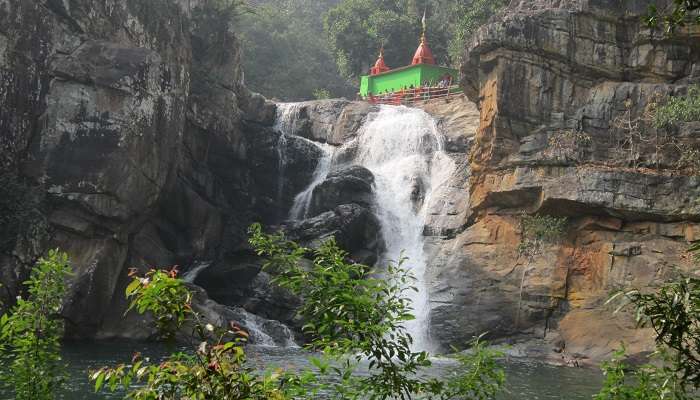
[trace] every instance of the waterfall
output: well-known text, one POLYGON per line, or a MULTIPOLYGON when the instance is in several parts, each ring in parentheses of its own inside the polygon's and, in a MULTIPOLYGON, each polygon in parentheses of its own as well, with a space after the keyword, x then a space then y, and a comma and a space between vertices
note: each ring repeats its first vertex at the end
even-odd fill
POLYGON ((416 319, 407 323, 406 328, 414 339, 414 349, 429 350, 431 346, 429 336, 429 305, 428 290, 425 279, 427 261, 424 249, 424 238, 423 233, 428 209, 441 188, 448 180, 455 168, 455 164, 443 150, 443 139, 433 118, 422 110, 403 107, 382 106, 379 112, 362 127, 356 139, 357 152, 354 162, 369 169, 375 177, 376 214, 379 220, 386 249, 381 261, 385 263, 407 258, 405 265, 416 278, 417 292, 409 292, 416 319))
POLYGON ((414 348, 420 350, 430 350, 429 329, 429 306, 428 291, 425 279, 427 261, 425 252, 423 231, 431 204, 439 196, 441 187, 446 183, 456 167, 454 161, 443 151, 443 139, 433 118, 422 110, 404 107, 382 106, 379 111, 371 115, 360 129, 357 136, 337 150, 331 146, 322 145, 326 156, 319 162, 310 185, 296 196, 289 219, 296 220, 306 218, 313 191, 316 186, 322 183, 337 161, 335 154, 350 154, 350 163, 363 166, 371 171, 375 178, 375 213, 379 220, 386 248, 380 263, 396 262, 403 257, 408 258, 404 266, 409 269, 416 279, 417 292, 409 292, 416 319, 407 323, 406 328, 414 339, 414 348))
POLYGON ((275 122, 273 129, 280 134, 277 144, 278 162, 278 168, 279 174, 276 191, 276 198, 277 204, 283 204, 284 186, 287 160, 286 156, 287 140, 287 136, 293 134, 296 128, 296 121, 298 120, 299 108, 299 103, 282 103, 277 105, 275 122))
POLYGON ((300 220, 308 217, 308 211, 312 198, 313 190, 326 179, 327 176, 331 169, 332 162, 335 149, 333 146, 326 144, 319 144, 315 144, 322 150, 324 155, 319 161, 312 178, 310 185, 297 195, 295 197, 289 216, 289 220, 300 220))
POLYGON ((190 269, 186 271, 182 277, 182 281, 189 283, 194 283, 197 277, 203 270, 207 268, 211 265, 212 261, 196 261, 190 269))

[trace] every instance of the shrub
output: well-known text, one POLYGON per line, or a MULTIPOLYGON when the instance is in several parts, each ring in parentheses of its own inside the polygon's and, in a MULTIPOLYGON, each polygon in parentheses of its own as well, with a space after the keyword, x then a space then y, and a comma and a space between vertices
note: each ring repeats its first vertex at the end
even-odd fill
POLYGON ((263 233, 260 225, 252 225, 250 241, 257 253, 268 258, 264 266, 275 274, 274 282, 305 299, 298 313, 306 323, 302 328, 309 341, 306 347, 323 352, 324 359, 315 361, 321 372, 330 372, 335 375, 333 389, 342 399, 407 399, 420 395, 441 399, 465 398, 474 399, 491 399, 500 389, 504 380, 503 370, 495 361, 502 353, 487 348, 478 340, 472 343, 472 354, 457 357, 463 367, 447 381, 420 377, 419 371, 431 365, 428 352, 411 350, 412 338, 402 323, 413 318, 410 301, 405 294, 410 290, 417 290, 412 284, 415 278, 403 267, 405 259, 389 264, 381 274, 367 266, 347 262, 347 253, 338 248, 334 240, 328 240, 315 250, 306 249, 284 239, 283 234, 269 235, 263 233), (361 376, 353 374, 362 359, 368 363, 368 374, 361 376), (302 259, 311 256, 311 266, 306 265, 302 259))
MULTIPOLYGON (((596 400, 618 399, 692 399, 700 386, 700 278, 683 277, 667 283, 654 293, 644 293, 638 290, 632 290, 615 293, 608 301, 609 304, 619 298, 623 300, 616 312, 631 305, 635 309, 637 322, 641 326, 650 326, 655 331, 657 348, 654 356, 657 360, 657 365, 646 365, 634 372, 632 382, 625 381, 624 374, 627 367, 622 360, 624 349, 614 355, 613 359, 602 366, 607 378, 603 387, 596 400)), ((700 244, 695 244, 689 250, 695 254, 696 261, 700 252, 700 244)))
POLYGON ((178 399, 182 398, 236 400, 251 399, 264 400, 285 398, 284 381, 299 382, 300 378, 269 374, 261 376, 245 364, 246 358, 242 345, 247 341, 248 334, 234 324, 225 328, 217 327, 207 322, 191 308, 192 295, 177 276, 177 271, 174 267, 171 271, 151 270, 143 278, 132 273, 133 280, 126 290, 127 297, 131 299, 129 309, 134 309, 141 313, 149 312, 153 314, 161 338, 172 340, 180 330, 188 326, 192 328, 193 354, 175 353, 156 364, 135 354, 131 365, 120 364, 113 368, 105 367, 91 373, 90 377, 95 383, 95 391, 125 389, 128 393, 128 398, 139 399, 178 399), (140 387, 132 387, 134 383, 141 383, 140 387))
POLYGON ((544 245, 549 243, 553 243, 560 240, 566 226, 567 220, 565 217, 557 217, 546 215, 524 215, 521 219, 521 242, 519 246, 519 252, 531 258, 540 254, 544 245))
POLYGON ((418 377, 419 368, 431 365, 427 353, 410 351, 411 339, 401 323, 412 318, 410 302, 404 295, 412 279, 399 263, 388 267, 385 280, 375 277, 369 267, 346 262, 346 253, 337 247, 332 239, 313 251, 286 240, 282 235, 263 235, 260 225, 252 225, 250 242, 259 254, 268 257, 265 268, 275 269, 277 283, 304 297, 300 314, 307 322, 303 329, 309 338, 308 348, 322 352, 323 357, 310 359, 317 371, 308 370, 293 372, 278 370, 262 374, 247 366, 244 348, 248 335, 233 322, 225 329, 210 324, 192 309, 190 292, 176 276, 177 270, 164 271, 152 270, 143 277, 134 276, 126 295, 131 299, 129 309, 153 314, 162 338, 174 338, 177 332, 190 327, 197 341, 193 345, 193 355, 175 353, 156 365, 135 355, 131 364, 101 369, 90 374, 96 390, 125 388, 132 399, 222 399, 226 400, 259 399, 314 399, 321 389, 343 399, 409 399, 414 395, 424 394, 433 399, 469 398, 478 400, 491 398, 500 390, 505 378, 503 370, 495 361, 503 355, 478 340, 473 342, 473 352, 457 357, 464 369, 451 375, 449 381, 418 377), (355 370, 362 359, 369 363, 369 374, 356 375, 355 370), (302 258, 310 254, 314 256, 311 266, 302 267, 302 258), (318 380, 319 375, 330 379, 318 380), (138 381, 139 387, 131 387, 138 381))
POLYGON ((548 151, 551 155, 558 159, 567 160, 571 159, 574 160, 579 161, 583 159, 588 148, 592 142, 591 136, 585 133, 571 130, 562 131, 551 136, 548 142, 549 146, 548 151))
POLYGON ((672 97, 664 104, 658 107, 654 119, 654 126, 658 128, 663 128, 675 125, 681 122, 700 121, 700 86, 693 86, 689 88, 687 95, 683 96, 672 97))
POLYGON ((315 99, 320 100, 325 99, 329 99, 332 97, 331 96, 330 92, 326 89, 322 88, 318 88, 313 91, 313 95, 315 99))
POLYGON ((64 328, 60 313, 66 289, 65 280, 70 271, 67 255, 56 250, 51 250, 46 258, 40 259, 31 272, 29 280, 25 282, 28 295, 26 299, 18 298, 17 303, 8 313, 0 317, 0 364, 10 365, 7 370, 0 369, 0 386, 7 385, 14 393, 16 399, 36 400, 53 399, 56 391, 61 387, 64 377, 60 354, 60 341, 64 328))

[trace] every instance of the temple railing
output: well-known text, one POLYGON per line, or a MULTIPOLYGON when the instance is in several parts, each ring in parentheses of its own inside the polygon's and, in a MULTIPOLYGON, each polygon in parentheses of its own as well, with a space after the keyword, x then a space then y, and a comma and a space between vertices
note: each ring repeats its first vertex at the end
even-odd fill
POLYGON ((423 87, 410 89, 406 89, 394 92, 377 95, 369 95, 363 99, 373 104, 400 105, 416 105, 434 99, 447 99, 461 95, 463 91, 461 87, 457 85, 446 87, 423 87))

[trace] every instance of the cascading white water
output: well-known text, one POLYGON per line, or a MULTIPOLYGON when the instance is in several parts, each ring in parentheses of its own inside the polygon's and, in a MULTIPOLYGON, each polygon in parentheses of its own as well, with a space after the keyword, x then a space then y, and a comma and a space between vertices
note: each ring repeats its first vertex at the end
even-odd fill
POLYGON ((289 214, 289 220, 299 220, 308 217, 309 208, 312 198, 313 190, 326 179, 332 165, 333 156, 335 152, 335 147, 327 144, 315 144, 323 151, 323 155, 315 169, 311 182, 307 188, 295 196, 294 202, 289 214))
POLYGON ((194 282, 200 273, 211 265, 212 261, 199 261, 194 263, 192 267, 187 271, 184 274, 182 278, 184 282, 190 283, 194 283, 194 282))
POLYGON ((308 206, 311 200, 313 189, 323 181, 333 167, 335 153, 354 154, 351 163, 363 166, 371 171, 375 178, 375 212, 380 222, 386 249, 381 262, 399 261, 402 257, 408 258, 405 265, 417 279, 416 286, 419 291, 410 293, 416 319, 407 323, 406 328, 414 339, 414 348, 420 350, 430 350, 429 329, 429 302, 425 278, 427 261, 424 249, 423 231, 431 201, 439 192, 440 187, 445 184, 455 169, 455 163, 443 150, 443 140, 434 119, 422 110, 403 107, 382 106, 379 112, 371 115, 359 131, 357 137, 337 150, 329 146, 324 148, 326 156, 318 165, 311 184, 296 197, 289 219, 297 220, 307 217, 308 206))
POLYGON ((357 152, 354 162, 367 168, 375 175, 376 214, 380 222, 386 249, 382 262, 397 261, 404 257, 408 259, 405 265, 417 279, 416 284, 418 291, 410 293, 416 319, 407 323, 406 328, 413 337, 415 349, 430 350, 429 329, 429 301, 425 277, 427 261, 424 246, 423 230, 431 200, 455 169, 455 164, 443 150, 442 138, 433 118, 422 110, 403 107, 383 106, 378 113, 363 126, 356 140, 357 152))

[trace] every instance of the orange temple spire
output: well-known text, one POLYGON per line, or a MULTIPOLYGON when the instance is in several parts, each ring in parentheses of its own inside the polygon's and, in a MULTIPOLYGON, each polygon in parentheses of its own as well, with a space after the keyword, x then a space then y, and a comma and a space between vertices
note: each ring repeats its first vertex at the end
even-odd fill
POLYGON ((424 32, 421 37, 421 41, 419 46, 416 51, 413 57, 412 65, 421 64, 435 64, 435 61, 432 52, 429 47, 424 32))
POLYGON ((390 68, 385 64, 384 57, 384 52, 383 45, 380 49, 379 57, 375 63, 375 64, 370 70, 370 75, 376 75, 390 70, 390 68))

